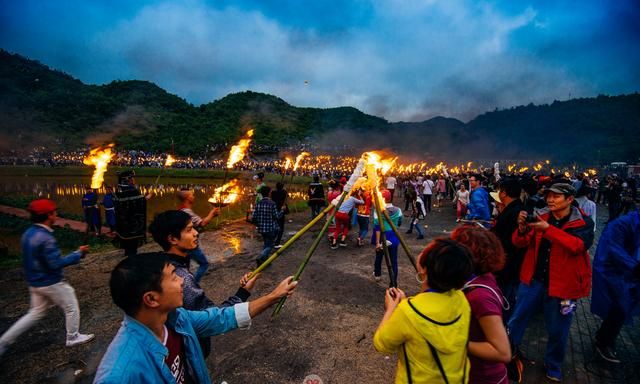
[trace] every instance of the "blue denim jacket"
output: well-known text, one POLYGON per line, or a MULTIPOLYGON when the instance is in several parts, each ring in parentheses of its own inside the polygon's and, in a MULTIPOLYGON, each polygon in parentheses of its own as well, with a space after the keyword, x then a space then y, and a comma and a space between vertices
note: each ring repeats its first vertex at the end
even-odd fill
MULTIPOLYGON (((122 325, 103 357, 94 379, 94 383, 132 384, 143 383, 175 383, 174 378, 164 361, 169 351, 146 326, 126 314, 122 325)), ((224 333, 236 328, 247 328, 251 322, 248 311, 248 303, 242 303, 232 307, 220 308, 214 307, 201 311, 190 311, 179 308, 169 316, 166 326, 173 329, 179 334, 183 336, 183 340, 187 362, 186 369, 196 383, 212 383, 198 341, 197 336, 212 336, 224 333)))
POLYGON ((57 245, 56 240, 52 234, 52 230, 42 225, 34 224, 25 231, 21 240, 23 256, 23 265, 27 281, 31 287, 44 287, 59 283, 63 277, 62 271, 65 266, 76 264, 80 261, 81 254, 78 250, 64 257, 63 257, 57 245))

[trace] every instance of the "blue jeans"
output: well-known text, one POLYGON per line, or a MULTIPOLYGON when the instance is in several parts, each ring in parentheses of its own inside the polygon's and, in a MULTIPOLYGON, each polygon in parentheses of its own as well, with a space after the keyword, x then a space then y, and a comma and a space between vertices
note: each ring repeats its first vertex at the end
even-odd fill
POLYGON ((202 251, 199 246, 194 249, 187 252, 188 256, 193 260, 197 262, 199 266, 194 276, 195 280, 198 284, 208 269, 209 267, 209 263, 206 257, 202 251))
POLYGON ((503 295, 509 305, 509 309, 503 309, 503 321, 505 325, 507 325, 514 311, 516 303, 516 297, 520 283, 517 281, 509 281, 511 282, 500 284, 499 282, 498 284, 503 295))
POLYGON ((276 237, 277 237, 278 231, 273 231, 271 232, 261 233, 262 237, 263 237, 264 247, 258 259, 262 261, 266 260, 269 256, 274 246, 276 237))
POLYGON ((357 221, 359 228, 359 233, 358 237, 364 240, 368 232, 369 227, 370 217, 368 216, 363 216, 357 215, 357 221))
MULTIPOLYGON (((388 247, 388 248, 392 266, 393 273, 397 281, 398 273, 398 265, 397 261, 398 249, 398 245, 392 245, 388 247)), ((374 276, 381 276, 382 262, 384 255, 383 251, 378 252, 377 250, 376 254, 374 266, 374 276)))
POLYGON ((419 236, 424 236, 424 233, 422 227, 421 229, 420 221, 415 219, 412 219, 410 223, 409 231, 412 231, 414 227, 419 236), (415 225, 414 223, 415 221, 415 225))
POLYGON ((548 336, 547 346, 544 361, 547 373, 554 376, 561 377, 561 370, 573 314, 562 315, 560 311, 560 303, 561 299, 549 296, 547 287, 543 283, 533 280, 530 285, 520 284, 517 292, 516 305, 508 324, 509 337, 515 349, 520 345, 530 318, 536 313, 542 309, 544 313, 544 318, 548 336))

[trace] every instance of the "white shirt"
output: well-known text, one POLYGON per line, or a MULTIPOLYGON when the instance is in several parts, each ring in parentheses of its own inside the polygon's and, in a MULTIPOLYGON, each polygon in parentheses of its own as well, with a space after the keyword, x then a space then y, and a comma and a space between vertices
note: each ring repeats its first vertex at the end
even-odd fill
POLYGON ((432 180, 428 179, 423 182, 423 194, 430 195, 434 194, 433 193, 434 182, 432 180))
POLYGON ((397 181, 395 177, 391 176, 390 176, 386 178, 386 188, 389 189, 395 189, 395 188, 397 181))

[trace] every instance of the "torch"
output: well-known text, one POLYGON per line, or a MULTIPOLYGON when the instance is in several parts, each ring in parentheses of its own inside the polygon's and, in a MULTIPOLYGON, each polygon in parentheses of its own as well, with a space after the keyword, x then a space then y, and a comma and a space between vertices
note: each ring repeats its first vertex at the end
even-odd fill
POLYGON ((251 142, 251 138, 254 134, 254 130, 252 129, 247 132, 245 138, 240 139, 237 145, 232 146, 227 162, 222 185, 224 186, 226 183, 229 169, 232 169, 235 164, 240 161, 244 158, 251 142))
POLYGON ((286 158, 286 159, 282 173, 280 182, 282 182, 284 179, 286 172, 287 168, 288 169, 290 165, 291 167, 292 162, 291 158, 287 157, 286 158))
POLYGON ((111 152, 115 144, 110 144, 104 147, 98 147, 90 150, 89 154, 82 160, 85 165, 91 165, 96 167, 92 176, 91 187, 93 189, 97 189, 102 186, 104 179, 104 174, 107 170, 107 166, 115 154, 111 152))
POLYGON ((173 158, 170 154, 168 154, 164 164, 160 172, 156 178, 154 184, 154 190, 157 188, 159 180, 161 176, 166 168, 171 166, 176 160, 177 159, 173 158))
POLYGON ((293 168, 290 180, 290 183, 292 183, 295 172, 298 168, 299 167, 302 160, 306 157, 310 156, 310 153, 306 152, 301 152, 296 158, 293 168))

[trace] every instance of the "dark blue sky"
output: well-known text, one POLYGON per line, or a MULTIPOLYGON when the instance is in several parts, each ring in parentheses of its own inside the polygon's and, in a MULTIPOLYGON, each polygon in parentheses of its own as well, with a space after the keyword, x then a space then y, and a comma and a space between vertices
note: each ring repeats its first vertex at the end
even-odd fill
POLYGON ((540 104, 575 97, 630 93, 640 91, 640 2, 636 0, 594 1, 461 1, 457 0, 387 1, 261 1, 257 0, 183 1, 57 1, 0 0, 0 47, 40 61, 88 83, 100 84, 119 79, 147 79, 195 104, 210 102, 232 92, 251 90, 274 94, 297 106, 330 107, 349 105, 393 121, 415 121, 441 115, 467 120, 484 111, 531 103, 540 104))

